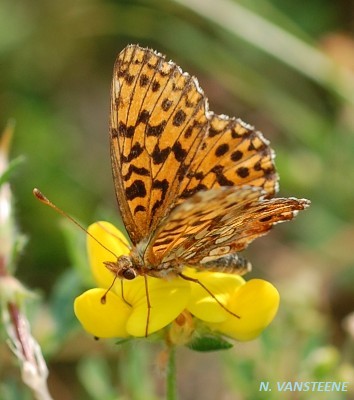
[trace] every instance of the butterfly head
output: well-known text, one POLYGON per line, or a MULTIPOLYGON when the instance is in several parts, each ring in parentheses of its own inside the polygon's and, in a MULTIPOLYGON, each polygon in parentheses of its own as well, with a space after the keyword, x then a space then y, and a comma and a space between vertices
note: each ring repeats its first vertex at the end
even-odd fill
POLYGON ((118 257, 116 261, 112 262, 113 261, 109 261, 104 263, 107 268, 111 271, 118 277, 122 279, 131 280, 135 279, 136 278, 138 274, 135 268, 134 268, 132 260, 130 256, 126 255, 121 255, 123 256, 118 257))

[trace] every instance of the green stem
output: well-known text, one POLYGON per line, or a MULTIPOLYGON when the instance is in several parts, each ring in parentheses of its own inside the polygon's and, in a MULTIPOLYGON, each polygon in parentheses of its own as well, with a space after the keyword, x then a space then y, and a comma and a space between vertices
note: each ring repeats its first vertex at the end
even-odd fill
POLYGON ((171 345, 173 346, 169 346, 169 356, 167 368, 166 383, 166 400, 177 400, 176 379, 176 351, 175 346, 171 345))

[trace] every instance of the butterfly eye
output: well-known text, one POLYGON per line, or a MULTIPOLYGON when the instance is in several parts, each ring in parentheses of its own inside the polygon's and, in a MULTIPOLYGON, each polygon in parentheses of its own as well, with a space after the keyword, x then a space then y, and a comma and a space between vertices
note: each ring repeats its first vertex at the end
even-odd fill
POLYGON ((131 280, 135 279, 137 275, 135 270, 132 268, 127 268, 129 269, 125 269, 122 273, 122 275, 124 279, 131 280))

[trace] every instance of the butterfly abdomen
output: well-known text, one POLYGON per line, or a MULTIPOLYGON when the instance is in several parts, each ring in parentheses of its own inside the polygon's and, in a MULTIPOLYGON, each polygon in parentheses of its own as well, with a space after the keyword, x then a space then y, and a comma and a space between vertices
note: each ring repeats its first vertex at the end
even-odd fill
POLYGON ((243 275, 251 271, 252 267, 251 263, 246 259, 242 256, 236 253, 230 253, 218 258, 214 256, 208 256, 203 258, 200 263, 199 268, 210 271, 217 272, 229 273, 234 274, 243 275))

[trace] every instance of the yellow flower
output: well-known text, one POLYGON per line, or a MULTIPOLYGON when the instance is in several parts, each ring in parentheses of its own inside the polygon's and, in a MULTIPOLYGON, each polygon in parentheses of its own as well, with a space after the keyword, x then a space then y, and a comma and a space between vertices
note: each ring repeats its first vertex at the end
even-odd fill
MULTIPOLYGON (((107 292, 113 281, 114 275, 104 265, 104 261, 116 261, 116 257, 89 236, 88 241, 88 252, 93 276, 100 287, 85 292, 75 300, 74 309, 76 316, 87 331, 97 337, 119 337, 123 338, 131 336, 140 337, 145 336, 147 317, 147 301, 144 277, 139 276, 131 281, 117 279, 112 288, 107 292)), ((174 320, 184 309, 188 303, 190 291, 190 283, 179 277, 168 281, 147 276, 148 295, 151 306, 148 327, 148 334, 158 331, 174 320)), ((127 247, 122 244, 127 242, 121 232, 108 222, 98 222, 89 227, 88 232, 106 247, 119 256, 128 253, 127 247)))
POLYGON ((212 273, 208 272, 194 272, 187 275, 198 278, 228 310, 240 317, 238 318, 221 308, 219 304, 200 285, 194 284, 192 287, 192 292, 191 299, 187 307, 196 317, 206 322, 208 326, 214 330, 240 341, 252 340, 256 337, 268 326, 275 316, 279 305, 279 294, 275 287, 268 282, 260 279, 253 279, 246 282, 241 276, 216 272, 212 273))
MULTIPOLYGON (((250 340, 259 335, 275 316, 279 302, 279 295, 276 289, 268 282, 258 279, 247 281, 237 275, 214 272, 198 272, 191 268, 185 267, 184 274, 191 278, 199 280, 210 292, 198 284, 178 277, 168 280, 150 277, 146 277, 150 306, 150 314, 148 324, 148 334, 158 331, 174 321, 180 327, 172 333, 173 341, 179 342, 176 332, 183 332, 188 339, 195 325, 185 316, 190 313, 203 322, 210 329, 238 340, 250 340), (183 326, 183 321, 188 321, 187 335, 183 326), (223 304, 226 309, 222 308, 219 303, 223 304)), ((96 222, 89 227, 88 232, 108 249, 103 247, 89 235, 87 243, 92 273, 99 287, 86 291, 75 299, 74 308, 75 313, 85 330, 97 337, 142 337, 146 335, 147 315, 147 296, 144 277, 140 276, 130 281, 117 279, 112 287, 114 276, 103 263, 109 261, 116 261, 116 257, 129 253, 126 237, 109 222, 96 222)))

